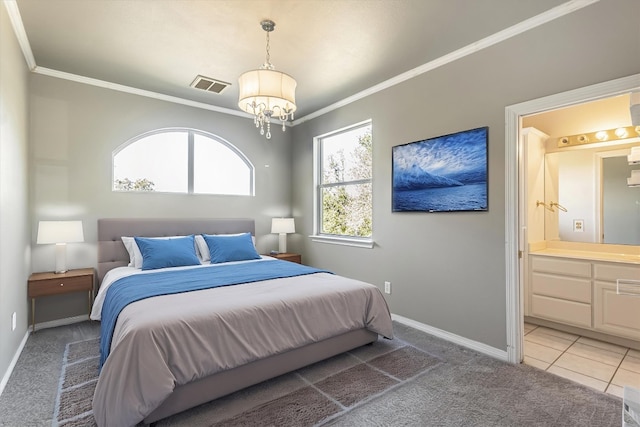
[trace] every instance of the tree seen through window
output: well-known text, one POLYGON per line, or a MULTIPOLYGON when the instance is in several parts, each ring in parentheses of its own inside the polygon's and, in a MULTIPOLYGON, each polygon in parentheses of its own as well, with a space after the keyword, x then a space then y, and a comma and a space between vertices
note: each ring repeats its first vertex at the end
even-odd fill
POLYGON ((322 174, 319 187, 320 209, 319 234, 368 238, 372 237, 372 144, 371 123, 363 125, 345 131, 320 138, 321 164, 320 169, 322 174))

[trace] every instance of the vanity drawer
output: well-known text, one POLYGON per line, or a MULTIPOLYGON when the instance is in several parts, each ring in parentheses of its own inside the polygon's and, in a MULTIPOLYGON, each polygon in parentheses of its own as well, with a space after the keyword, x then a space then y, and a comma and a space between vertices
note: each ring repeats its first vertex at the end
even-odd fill
POLYGON ((581 277, 591 277, 591 262, 542 256, 532 256, 532 270, 536 272, 542 272, 581 277))
POLYGON ((582 327, 591 328, 591 305, 577 302, 537 295, 533 295, 531 303, 532 312, 532 316, 538 317, 582 327))
POLYGON ((636 280, 640 280, 640 265, 628 265, 606 264, 594 263, 594 278, 598 280, 611 281, 616 281, 617 279, 636 280))
POLYGON ((558 298, 578 302, 590 304, 592 300, 591 283, 590 279, 577 278, 532 272, 532 293, 535 295, 540 295, 558 298))

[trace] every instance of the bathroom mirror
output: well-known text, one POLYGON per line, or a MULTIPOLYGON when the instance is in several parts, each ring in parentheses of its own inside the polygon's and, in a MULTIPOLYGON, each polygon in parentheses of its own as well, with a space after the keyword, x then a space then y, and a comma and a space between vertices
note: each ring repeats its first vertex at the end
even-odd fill
POLYGON ((640 165, 629 165, 626 156, 602 157, 602 224, 601 243, 618 244, 640 245, 640 186, 633 187, 626 184, 634 169, 640 169, 640 165))
POLYGON ((545 239, 578 242, 635 245, 640 245, 640 187, 628 187, 627 178, 631 176, 631 170, 640 169, 640 165, 629 165, 626 156, 630 151, 630 147, 640 145, 636 142, 619 147, 604 147, 565 151, 550 152, 545 155, 545 200, 558 202, 566 211, 556 208, 552 211, 545 211, 545 239))

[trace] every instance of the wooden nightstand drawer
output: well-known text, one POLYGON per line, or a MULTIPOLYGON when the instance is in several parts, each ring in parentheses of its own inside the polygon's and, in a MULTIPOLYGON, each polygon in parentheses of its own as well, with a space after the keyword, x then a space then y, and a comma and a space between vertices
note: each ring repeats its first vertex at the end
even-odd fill
POLYGON ((282 253, 278 254, 272 254, 274 255, 269 254, 269 256, 282 260, 288 261, 296 263, 301 264, 301 256, 300 254, 288 253, 282 253))
POLYGON ((36 297, 50 295, 54 295, 71 292, 86 291, 92 290, 93 286, 93 275, 87 276, 64 277, 41 280, 31 281, 29 283, 28 297, 36 297))

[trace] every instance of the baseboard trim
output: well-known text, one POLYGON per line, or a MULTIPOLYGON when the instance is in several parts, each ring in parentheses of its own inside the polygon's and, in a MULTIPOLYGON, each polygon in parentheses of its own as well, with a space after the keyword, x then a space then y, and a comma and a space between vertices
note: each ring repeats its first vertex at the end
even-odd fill
POLYGON ((8 381, 10 377, 25 346, 30 333, 28 328, 17 350, 0 382, 0 396, 1 396, 8 381))
POLYGON ((392 314, 392 320, 396 321, 442 339, 476 351, 503 361, 508 362, 508 356, 507 351, 496 348, 449 332, 416 321, 396 314, 392 314))
POLYGON ((54 320, 40 323, 36 323, 36 330, 51 328, 61 326, 78 323, 89 320, 87 314, 82 315, 54 320))

